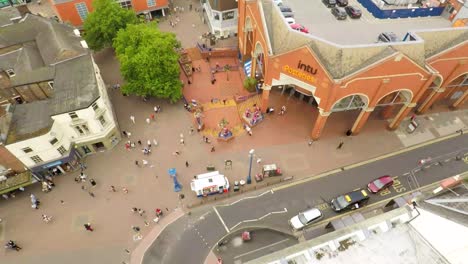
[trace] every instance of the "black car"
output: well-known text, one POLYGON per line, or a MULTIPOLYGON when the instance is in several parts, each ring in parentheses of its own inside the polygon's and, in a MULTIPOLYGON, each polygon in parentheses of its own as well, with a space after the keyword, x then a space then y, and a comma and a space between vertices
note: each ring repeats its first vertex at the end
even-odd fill
POLYGON ((349 16, 349 17, 354 18, 360 18, 362 14, 361 10, 353 6, 348 5, 348 6, 345 7, 345 10, 349 16))
POLYGON ((381 33, 378 37, 378 42, 395 42, 400 41, 394 32, 383 32, 385 33, 381 33))
POLYGON ((337 7, 333 7, 331 10, 331 13, 339 20, 343 20, 347 18, 347 16, 345 10, 341 8, 337 7))
POLYGON ((367 193, 364 189, 359 189, 339 196, 331 200, 330 205, 333 210, 337 212, 338 212, 350 209, 353 210, 358 208, 364 205, 368 202, 369 198, 368 194, 367 193))
POLYGON ((328 8, 335 7, 336 5, 336 0, 322 0, 322 1, 328 8))
POLYGON ((348 0, 336 0, 336 4, 341 7, 344 7, 348 5, 348 0))
POLYGON ((287 6, 279 6, 279 7, 282 13, 283 12, 293 12, 291 8, 287 6))

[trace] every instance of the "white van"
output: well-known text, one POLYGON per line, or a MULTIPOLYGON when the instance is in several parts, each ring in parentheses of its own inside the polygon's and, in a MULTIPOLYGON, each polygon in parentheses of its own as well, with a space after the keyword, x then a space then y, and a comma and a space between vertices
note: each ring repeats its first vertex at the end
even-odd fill
POLYGON ((312 208, 312 209, 300 213, 289 220, 289 223, 294 230, 300 230, 304 228, 306 226, 318 220, 323 217, 323 216, 320 210, 316 208, 312 208))

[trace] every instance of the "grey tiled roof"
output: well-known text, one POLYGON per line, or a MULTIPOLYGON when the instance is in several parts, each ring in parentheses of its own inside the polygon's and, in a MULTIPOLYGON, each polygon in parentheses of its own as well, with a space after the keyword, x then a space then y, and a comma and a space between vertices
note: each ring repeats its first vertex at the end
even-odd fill
POLYGON ((13 114, 12 124, 9 130, 7 141, 11 143, 46 133, 53 121, 50 116, 70 112, 88 107, 101 96, 97 85, 91 53, 80 45, 81 38, 74 35, 73 28, 46 18, 27 14, 23 21, 0 29, 0 70, 13 69, 16 75, 11 78, 11 85, 15 86, 53 80, 53 91, 51 97, 45 100, 15 106, 13 114))

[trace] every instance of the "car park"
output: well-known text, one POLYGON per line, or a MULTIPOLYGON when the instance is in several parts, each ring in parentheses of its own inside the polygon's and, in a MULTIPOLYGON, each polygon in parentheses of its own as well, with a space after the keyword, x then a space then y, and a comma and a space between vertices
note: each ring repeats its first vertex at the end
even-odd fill
POLYGON ((345 11, 346 11, 350 18, 359 18, 363 15, 362 14, 361 10, 354 6, 349 5, 345 7, 345 11))
POLYGON ((333 210, 337 212, 339 212, 347 210, 353 210, 363 206, 364 205, 368 202, 369 198, 368 194, 367 193, 364 189, 359 189, 339 196, 331 200, 330 205, 333 210))
POLYGON ((322 1, 328 8, 335 7, 336 5, 336 0, 322 0, 322 1))
POLYGON ((384 32, 380 34, 379 34, 378 38, 378 42, 395 42, 400 41, 394 32, 384 32))
POLYGON ((290 24, 290 27, 295 30, 305 33, 309 33, 309 30, 305 27, 303 25, 299 24, 295 23, 297 24, 290 24))
POLYGON ((285 18, 286 22, 289 24, 295 24, 296 22, 294 18, 288 17, 289 18, 285 18))
POLYGON ((312 208, 304 212, 302 212, 295 216, 290 219, 289 222, 290 226, 295 230, 300 230, 304 228, 304 227, 313 223, 322 218, 323 216, 320 210, 316 208, 312 208))
POLYGON ((345 20, 347 17, 347 15, 344 9, 339 7, 334 7, 331 9, 331 13, 339 20, 345 20))
POLYGON ((384 175, 372 181, 367 185, 369 192, 373 193, 377 193, 393 185, 393 179, 392 177, 388 175, 384 175))
POLYGON ((348 0, 336 0, 336 4, 341 7, 344 7, 348 5, 348 0))
POLYGON ((283 6, 285 5, 279 7, 282 13, 283 12, 293 12, 291 8, 287 6, 283 6))

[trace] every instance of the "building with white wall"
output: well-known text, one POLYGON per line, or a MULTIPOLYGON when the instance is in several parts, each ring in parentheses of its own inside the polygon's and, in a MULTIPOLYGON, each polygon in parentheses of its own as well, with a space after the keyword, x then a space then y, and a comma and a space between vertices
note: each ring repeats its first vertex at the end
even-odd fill
POLYGON ((8 128, 1 132, 0 136, 5 147, 36 175, 57 174, 64 173, 77 167, 79 159, 85 155, 112 148, 120 139, 115 116, 103 80, 90 52, 78 32, 71 27, 39 16, 28 15, 18 22, 0 29, 0 74, 2 73, 0 81, 0 104, 5 105, 11 117, 8 128))
POLYGON ((238 16, 238 5, 236 0, 207 0, 203 5, 203 11, 211 32, 213 34, 218 38, 226 38, 234 36, 237 36, 238 28, 237 22, 238 16))

